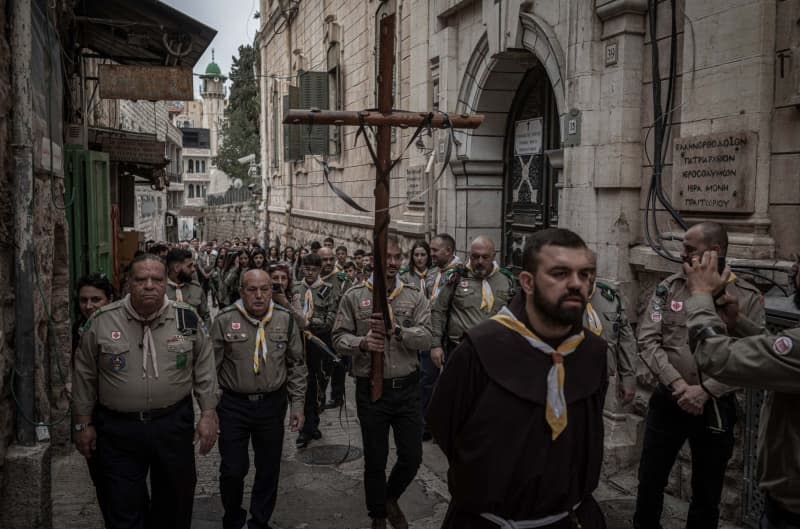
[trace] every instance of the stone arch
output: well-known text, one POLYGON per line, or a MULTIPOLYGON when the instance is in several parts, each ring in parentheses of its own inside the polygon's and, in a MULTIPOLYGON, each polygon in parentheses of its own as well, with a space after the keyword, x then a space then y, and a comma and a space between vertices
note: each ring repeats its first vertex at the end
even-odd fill
POLYGON ((552 87, 559 116, 567 113, 564 78, 565 56, 552 27, 535 14, 520 13, 522 35, 520 40, 525 50, 507 50, 493 57, 489 57, 489 42, 485 33, 478 42, 465 70, 458 97, 457 113, 486 113, 484 125, 477 130, 458 133, 459 139, 464 143, 458 152, 471 160, 483 160, 502 159, 503 153, 502 140, 506 132, 505 120, 518 85, 533 60, 540 62, 546 71, 552 87))
POLYGON ((487 235, 495 241, 498 249, 504 248, 504 184, 505 172, 504 159, 509 115, 518 90, 526 74, 532 67, 541 64, 549 79, 557 114, 561 117, 567 112, 564 81, 565 67, 565 56, 552 27, 535 15, 522 12, 516 41, 518 47, 505 49, 491 56, 489 41, 486 33, 480 38, 466 66, 459 91, 456 113, 479 113, 485 115, 484 125, 473 131, 456 131, 455 136, 460 142, 457 151, 458 156, 450 165, 454 178, 454 206, 446 211, 446 225, 453 228, 458 252, 465 252, 470 239, 479 234, 487 235))

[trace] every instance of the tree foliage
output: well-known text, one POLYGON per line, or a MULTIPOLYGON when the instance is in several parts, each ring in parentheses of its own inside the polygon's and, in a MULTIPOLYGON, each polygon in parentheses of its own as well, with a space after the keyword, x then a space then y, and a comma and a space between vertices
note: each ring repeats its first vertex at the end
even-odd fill
POLYGON ((239 164, 237 160, 248 155, 255 154, 257 163, 260 150, 259 124, 260 114, 259 85, 254 73, 254 66, 256 59, 256 50, 250 45, 243 45, 238 48, 239 56, 233 58, 230 74, 230 92, 223 125, 221 143, 218 149, 217 166, 232 178, 239 178, 246 183, 250 180, 248 176, 248 166, 239 164))

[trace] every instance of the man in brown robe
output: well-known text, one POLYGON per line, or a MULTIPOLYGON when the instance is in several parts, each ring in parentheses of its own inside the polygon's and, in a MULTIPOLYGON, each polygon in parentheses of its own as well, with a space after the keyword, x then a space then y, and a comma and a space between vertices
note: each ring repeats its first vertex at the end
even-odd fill
POLYGON ((533 235, 526 246, 519 280, 522 291, 497 315, 465 332, 463 341, 450 356, 433 395, 427 418, 430 429, 449 461, 448 481, 452 499, 442 527, 449 529, 545 528, 552 529, 605 529, 603 514, 591 494, 598 484, 603 452, 603 405, 607 388, 606 343, 592 332, 584 332, 581 319, 596 274, 591 253, 579 236, 565 229, 547 229, 533 235))

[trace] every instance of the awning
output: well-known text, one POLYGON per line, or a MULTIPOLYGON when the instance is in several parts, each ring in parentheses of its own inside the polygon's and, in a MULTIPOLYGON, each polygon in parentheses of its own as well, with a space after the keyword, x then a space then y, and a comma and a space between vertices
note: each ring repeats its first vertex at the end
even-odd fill
POLYGON ((216 31, 183 13, 157 0, 83 0, 75 6, 76 21, 79 27, 79 42, 82 47, 91 49, 101 56, 125 65, 151 65, 194 66, 215 37, 216 31))

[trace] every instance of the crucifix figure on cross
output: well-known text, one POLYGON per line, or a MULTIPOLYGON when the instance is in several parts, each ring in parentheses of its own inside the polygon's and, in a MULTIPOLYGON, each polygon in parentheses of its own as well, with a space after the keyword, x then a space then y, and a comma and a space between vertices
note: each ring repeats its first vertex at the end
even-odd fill
MULTIPOLYGON (((395 126, 403 128, 418 127, 412 142, 423 128, 459 128, 476 129, 483 121, 483 115, 468 115, 450 116, 444 113, 393 111, 392 85, 394 68, 395 14, 389 14, 380 20, 380 41, 378 67, 378 111, 340 111, 302 110, 290 109, 284 119, 284 124, 373 126, 377 127, 375 151, 366 139, 376 166, 376 176, 373 242, 374 263, 373 268, 373 306, 380 311, 388 332, 392 325, 389 316, 385 272, 387 239, 390 220, 390 173, 395 164, 391 161, 391 128, 395 126)), ((374 402, 382 396, 384 354, 372 352, 371 361, 371 397, 374 402)), ((357 208, 348 197, 342 196, 346 201, 357 208)))

